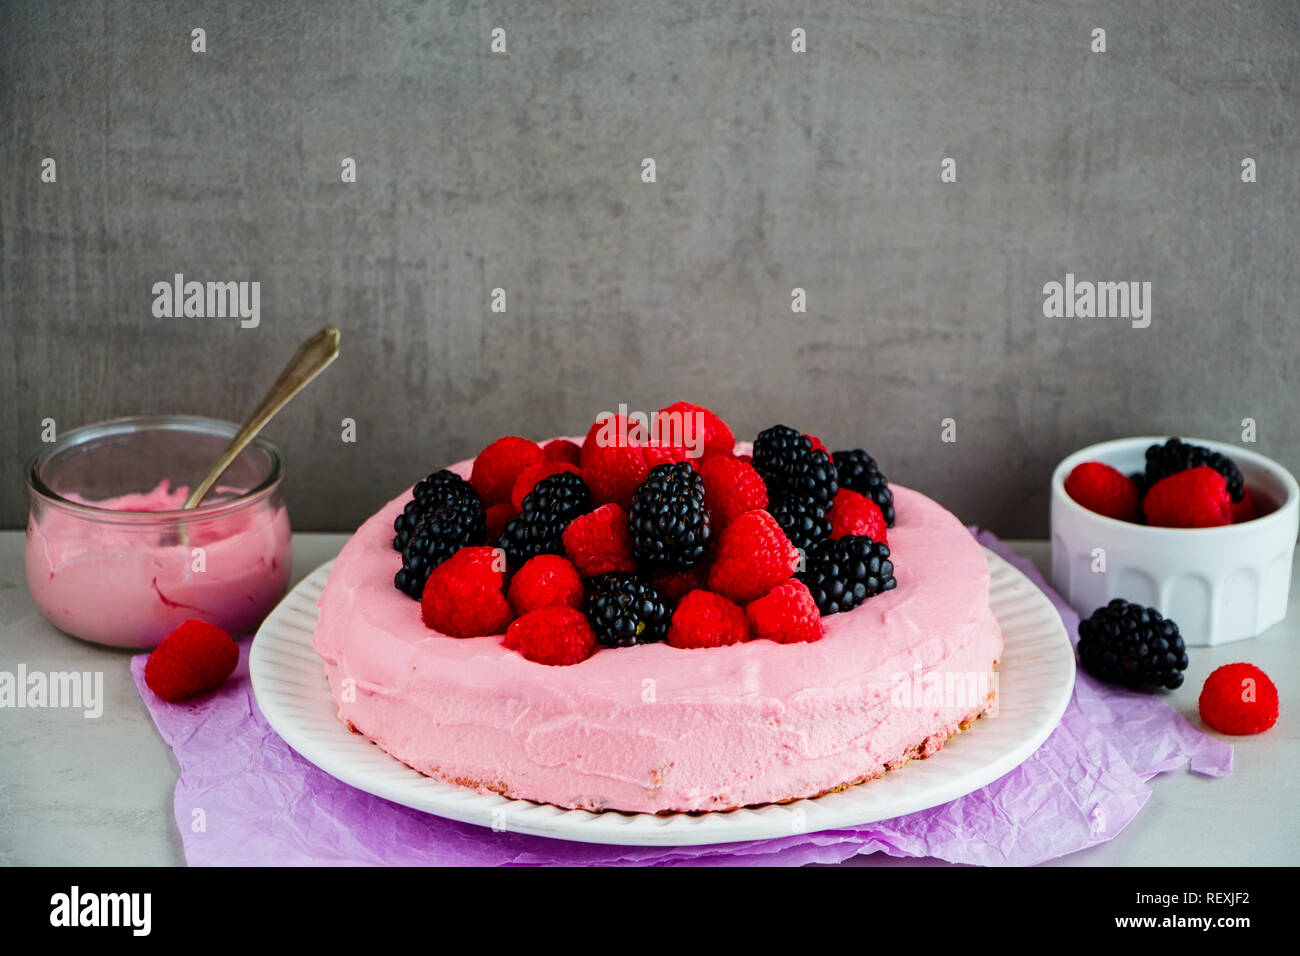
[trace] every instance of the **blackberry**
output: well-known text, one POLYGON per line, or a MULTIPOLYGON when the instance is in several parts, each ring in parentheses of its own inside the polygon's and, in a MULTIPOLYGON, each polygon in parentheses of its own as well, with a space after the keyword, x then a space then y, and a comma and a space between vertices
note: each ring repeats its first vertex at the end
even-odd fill
POLYGON ((710 516, 704 505, 705 490, 702 477, 687 462, 654 466, 645 482, 637 487, 632 500, 628 524, 635 557, 653 566, 675 571, 688 570, 706 555, 711 532, 710 516))
POLYGON ((394 523, 395 536, 393 542, 394 550, 403 551, 409 543, 420 517, 427 512, 432 511, 445 502, 467 500, 478 503, 481 515, 483 510, 478 495, 466 480, 446 469, 428 475, 414 486, 412 497, 394 523))
POLYGON ((506 552, 510 569, 515 570, 530 558, 543 554, 564 554, 562 536, 565 529, 574 518, 591 510, 592 504, 589 488, 577 474, 566 472, 553 475, 538 481, 529 494, 523 499, 521 513, 507 522, 497 545, 506 552))
POLYGON ((1132 688, 1155 687, 1178 688, 1183 682, 1188 659, 1183 639, 1175 622, 1163 617, 1159 611, 1115 598, 1079 624, 1078 656, 1084 669, 1099 680, 1132 688))
POLYGON ((783 494, 772 501, 767 510, 781 527, 793 545, 807 555, 831 534, 831 521, 826 515, 826 509, 815 499, 783 494))
POLYGON ((1225 478, 1228 492, 1233 502, 1240 502, 1244 494, 1244 479, 1237 465, 1227 456, 1204 447, 1185 443, 1177 437, 1171 437, 1162 445, 1151 445, 1146 452, 1146 488, 1170 475, 1199 466, 1211 467, 1225 478))
POLYGON ((829 510, 839 486, 836 469, 829 455, 820 449, 814 449, 810 439, 789 426, 776 425, 759 433, 753 445, 752 464, 764 479, 771 495, 786 494, 814 498, 829 510))
POLYGON ((668 606, 654 586, 633 574, 622 572, 608 572, 585 581, 584 611, 600 644, 609 647, 625 647, 665 640, 671 615, 668 606))
POLYGON ((795 575, 807 586, 823 616, 851 610, 871 597, 897 587, 888 546, 861 535, 847 535, 837 539, 826 541, 806 558, 804 569, 795 575))
POLYGON ((880 470, 875 460, 863 449, 835 451, 833 457, 840 487, 862 494, 875 502, 882 512, 888 528, 895 525, 895 514, 893 496, 885 476, 880 470))
MULTIPOLYGON (((419 600, 431 571, 462 547, 482 543, 486 535, 483 510, 476 495, 472 498, 453 497, 441 502, 429 500, 429 510, 418 511, 412 520, 405 511, 399 520, 407 519, 407 526, 398 532, 397 539, 407 538, 402 552, 402 568, 395 573, 394 587, 419 600)), ((408 511, 416 502, 407 505, 408 511)))

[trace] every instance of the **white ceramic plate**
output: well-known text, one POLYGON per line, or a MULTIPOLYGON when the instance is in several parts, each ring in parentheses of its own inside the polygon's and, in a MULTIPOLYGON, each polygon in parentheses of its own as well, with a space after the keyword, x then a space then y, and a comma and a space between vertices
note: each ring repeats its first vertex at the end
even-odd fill
POLYGON ((986 549, 991 571, 991 604, 1004 632, 1005 648, 999 667, 999 704, 996 716, 981 718, 928 759, 914 760, 876 780, 812 799, 722 812, 660 815, 572 810, 480 793, 421 775, 345 727, 338 717, 320 659, 311 647, 319 597, 333 563, 320 567, 288 594, 258 630, 249 656, 254 695, 269 723, 291 747, 322 770, 348 784, 391 801, 451 819, 522 833, 593 843, 631 845, 700 845, 770 838, 864 824, 938 806, 988 784, 1015 768, 1033 753, 1056 727, 1074 689, 1074 653, 1055 608, 1019 571, 986 549))

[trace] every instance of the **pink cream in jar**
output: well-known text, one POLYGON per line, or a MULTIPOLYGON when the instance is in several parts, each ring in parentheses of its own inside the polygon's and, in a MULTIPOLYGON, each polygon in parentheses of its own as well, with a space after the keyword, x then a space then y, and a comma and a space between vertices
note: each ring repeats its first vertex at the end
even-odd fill
POLYGON ((198 617, 237 635, 254 629, 286 592, 291 572, 290 522, 282 499, 283 457, 275 443, 259 437, 238 457, 198 509, 180 510, 191 484, 198 481, 238 429, 233 423, 187 416, 122 419, 72 430, 30 462, 27 478, 31 501, 25 553, 28 590, 45 617, 59 629, 85 640, 121 647, 151 648, 183 621, 198 617))

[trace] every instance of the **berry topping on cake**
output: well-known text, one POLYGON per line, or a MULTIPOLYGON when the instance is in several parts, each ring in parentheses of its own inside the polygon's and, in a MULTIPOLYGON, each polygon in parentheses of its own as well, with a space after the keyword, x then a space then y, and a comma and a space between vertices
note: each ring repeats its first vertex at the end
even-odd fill
POLYGON ((773 517, 765 511, 755 510, 740 515, 720 533, 709 573, 709 589, 742 604, 758 598, 792 575, 799 563, 799 553, 773 517))
POLYGON ((533 442, 517 436, 505 436, 486 446, 474 461, 470 482, 484 504, 489 506, 509 501, 514 482, 522 470, 542 459, 542 449, 533 442))
POLYGON ((706 590, 692 590, 682 597, 673 613, 666 640, 670 646, 686 649, 718 647, 746 641, 750 636, 748 620, 742 608, 725 597, 706 590))
POLYGON ((785 425, 776 425, 759 433, 753 447, 753 465, 766 482, 770 496, 774 497, 780 494, 793 495, 815 499, 825 508, 830 508, 838 487, 837 470, 830 456, 824 449, 815 449, 808 437, 785 425))
POLYGON ((699 463, 699 471, 704 483, 706 493, 705 502, 709 510, 715 533, 720 531, 739 515, 747 511, 767 509, 769 501, 766 484, 750 463, 737 458, 717 456, 706 459, 699 463))
POLYGON ((542 445, 543 460, 552 461, 563 461, 577 466, 581 466, 581 455, 580 446, 568 439, 555 439, 542 445))
POLYGON ((1148 487, 1153 486, 1162 479, 1177 473, 1203 466, 1211 468, 1224 477, 1228 493, 1234 502, 1241 501, 1244 491, 1244 479, 1237 465, 1228 457, 1205 447, 1184 443, 1177 437, 1171 437, 1162 445, 1151 445, 1146 452, 1146 474, 1148 487))
POLYGON ((554 474, 565 473, 581 474, 581 470, 578 466, 565 462, 545 459, 525 468, 515 480, 510 496, 510 503, 515 513, 522 513, 524 499, 540 480, 554 474))
POLYGON ((649 438, 648 431, 640 421, 621 414, 606 413, 598 417, 591 426, 581 446, 579 464, 585 469, 593 453, 598 448, 619 448, 642 447, 649 438))
POLYGON ((832 457, 830 449, 816 435, 808 434, 804 434, 809 441, 812 449, 825 452, 828 457, 832 457))
POLYGON ((517 515, 518 511, 509 502, 489 507, 486 511, 485 516, 486 540, 495 541, 499 539, 508 521, 517 515))
POLYGON ((806 554, 831 534, 832 525, 821 502, 815 499, 801 496, 778 493, 766 510, 773 516, 793 545, 806 554))
POLYGON ((1265 672, 1250 663, 1231 663, 1218 668, 1210 674, 1202 688, 1198 703, 1200 715, 1207 725, 1223 733, 1237 735, 1257 734, 1269 729, 1275 724, 1279 714, 1279 697, 1277 688, 1265 672))
POLYGON ((625 647, 665 640, 670 617, 666 603, 653 585, 630 573, 613 572, 587 579, 584 605, 583 609, 600 644, 609 647, 625 647))
POLYGON ((628 529, 628 520, 625 512, 618 504, 608 503, 573 519, 563 533, 562 540, 564 551, 583 577, 593 577, 613 571, 632 572, 636 571, 636 562, 632 552, 632 541, 628 529))
POLYGON ((563 472, 540 480, 523 500, 521 513, 507 523, 498 544, 507 554, 511 568, 518 568, 529 559, 540 554, 564 554, 562 536, 569 523, 576 517, 591 510, 591 496, 586 484, 577 474, 563 472))
POLYGON ((1144 607, 1116 598, 1080 622, 1077 648, 1080 662, 1084 669, 1099 680, 1132 688, 1153 687, 1177 688, 1182 685, 1188 659, 1178 626, 1155 609, 1144 607))
POLYGON ((808 588, 822 616, 852 610, 869 598, 896 587, 889 547, 868 537, 857 535, 848 535, 840 538, 826 541, 815 551, 807 556, 805 568, 796 575, 808 588))
POLYGON ((1151 485, 1141 505, 1149 525, 1164 527, 1193 528, 1225 525, 1233 523, 1233 505, 1223 475, 1213 467, 1198 466, 1166 476, 1151 485))
POLYGON ((833 457, 840 486, 859 493, 874 501, 880 509, 886 521, 887 527, 893 527, 895 523, 893 496, 885 476, 879 469, 875 459, 862 449, 835 451, 833 457))
POLYGON ((711 534, 710 516, 705 506, 705 486, 701 477, 687 462, 655 466, 647 478, 635 491, 629 516, 629 531, 632 538, 633 552, 639 561, 670 570, 685 570, 697 564, 706 554, 711 534))
POLYGON ((430 496, 410 502, 394 523, 395 530, 394 547, 401 545, 402 567, 394 575, 394 586, 411 597, 419 599, 430 572, 464 546, 484 542, 486 534, 485 516, 477 496, 466 484, 467 496, 449 492, 443 497, 430 496))
POLYGON ((584 448, 583 477, 591 490, 595 504, 616 503, 626 510, 630 508, 632 496, 636 489, 647 477, 649 470, 644 448, 638 445, 609 445, 594 444, 584 448))
POLYGON ((222 684, 234 670, 238 662, 239 648, 230 635, 219 627, 198 619, 191 619, 184 622, 164 638, 148 657, 145 667, 145 682, 156 695, 165 700, 177 701, 213 690, 222 684))
POLYGON ((887 525, 883 514, 877 504, 865 495, 842 487, 836 494, 833 506, 828 514, 831 525, 830 538, 839 538, 849 535, 865 536, 882 543, 887 543, 887 525))
POLYGON ((730 427, 718 416, 707 408, 684 401, 678 401, 656 412, 656 431, 661 440, 669 439, 677 443, 698 448, 701 453, 693 457, 729 456, 733 453, 736 441, 730 427))
POLYGON ((1069 497, 1082 506, 1096 513, 1119 520, 1138 521, 1141 497, 1138 488, 1130 478, 1109 465, 1099 462, 1084 462, 1075 467, 1065 479, 1064 488, 1069 497))
POLYGON ((511 608, 503 591, 505 562, 500 549, 484 546, 470 546, 461 549, 433 570, 426 584, 421 601, 422 616, 426 626, 449 635, 462 638, 502 633, 512 618, 511 608))
POLYGON ((792 578, 774 588, 765 595, 747 604, 745 611, 754 638, 764 638, 783 643, 810 642, 820 640, 823 634, 820 612, 811 593, 802 581, 792 578))
POLYGON ((566 605, 558 606, 540 607, 520 617, 510 624, 506 632, 504 644, 508 648, 516 651, 529 660, 542 664, 554 666, 572 665, 584 661, 597 650, 597 641, 590 625, 583 613, 566 605))
POLYGON ((686 571, 672 571, 659 568, 647 567, 642 570, 642 577, 653 585, 668 605, 674 606, 690 591, 707 589, 708 585, 709 565, 707 561, 702 561, 686 571))
POLYGON ((581 609, 584 595, 584 588, 578 571, 569 560, 554 554, 542 554, 528 560, 512 576, 508 587, 507 596, 512 611, 517 618, 538 608, 555 605, 567 605, 575 609, 581 609))

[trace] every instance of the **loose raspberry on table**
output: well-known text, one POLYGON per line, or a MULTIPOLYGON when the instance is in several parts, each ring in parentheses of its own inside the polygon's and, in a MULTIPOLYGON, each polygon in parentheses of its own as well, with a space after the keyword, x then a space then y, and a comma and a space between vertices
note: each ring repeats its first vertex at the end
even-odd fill
POLYGON ((738 515, 720 534, 710 568, 709 588, 739 603, 746 603, 761 596, 792 575, 799 563, 799 553, 772 516, 760 509, 738 515))
POLYGON ((1211 673, 1203 686, 1198 703, 1200 715, 1207 725, 1223 733, 1238 735, 1257 734, 1270 728, 1276 723, 1279 713, 1279 696, 1275 684, 1260 668, 1248 663, 1240 662, 1221 666, 1211 673))
POLYGON ((752 464, 737 458, 717 456, 706 459, 699 464, 699 472, 704 481, 706 494, 705 502, 716 530, 720 531, 739 515, 747 511, 767 509, 769 501, 766 484, 752 464))
POLYGON ((1101 462, 1084 462, 1075 467, 1066 478, 1064 485, 1067 495, 1077 503, 1091 511, 1119 520, 1137 522, 1140 514, 1140 490, 1131 478, 1111 466, 1101 462))
POLYGON ((754 638, 764 638, 783 643, 810 642, 820 640, 824 633, 819 609, 808 587, 797 579, 791 578, 748 604, 745 610, 754 638))
POLYGON ((487 546, 464 547, 432 571, 424 590, 421 603, 423 622, 430 628, 452 636, 462 638, 502 633, 513 616, 503 589, 506 563, 504 553, 499 549, 487 546))
POLYGON ((1199 466, 1163 478, 1151 486, 1143 500, 1143 510, 1151 526, 1191 528, 1219 526, 1233 523, 1233 506, 1223 475, 1210 466, 1199 466))
POLYGON ((597 649, 596 637, 587 619, 582 612, 566 605, 550 605, 531 611, 512 622, 506 631, 504 644, 509 649, 516 651, 529 660, 551 666, 565 666, 579 663, 590 657, 597 649))
POLYGON ((672 616, 667 635, 667 641, 670 646, 686 649, 719 647, 745 641, 750 637, 749 624, 743 609, 723 596, 706 590, 692 590, 680 599, 672 616))
POLYGON ((238 662, 239 648, 230 635, 219 627, 198 619, 191 619, 184 622, 164 638, 149 656, 145 666, 145 683, 156 695, 165 700, 177 701, 213 690, 222 684, 234 670, 238 662))
POLYGON ((511 578, 507 593, 507 597, 513 614, 520 617, 540 607, 555 605, 567 605, 576 609, 581 609, 584 596, 582 580, 576 567, 566 558, 551 554, 543 554, 528 559, 511 578))
POLYGON ((828 514, 831 524, 830 538, 836 539, 849 535, 862 535, 882 543, 887 543, 887 527, 885 518, 880 508, 873 500, 862 494, 842 487, 837 491, 833 505, 828 514))
POLYGON ((522 470, 542 459, 542 450, 537 444, 519 436, 505 436, 488 445, 475 460, 471 472, 470 483, 486 507, 509 501, 514 482, 522 470))
POLYGON ((618 504, 608 503, 573 519, 562 535, 563 550, 583 577, 594 577, 611 571, 634 572, 636 567, 626 513, 618 504))

